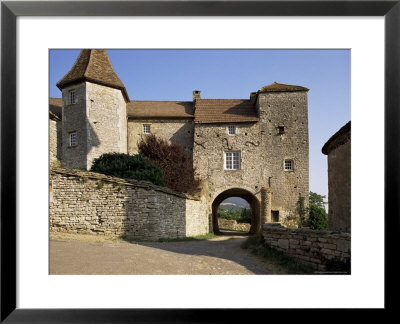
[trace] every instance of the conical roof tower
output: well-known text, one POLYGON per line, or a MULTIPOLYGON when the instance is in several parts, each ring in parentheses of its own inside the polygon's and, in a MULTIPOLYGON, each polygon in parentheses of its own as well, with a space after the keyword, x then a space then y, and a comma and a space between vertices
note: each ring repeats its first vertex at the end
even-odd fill
POLYGON ((98 84, 121 90, 122 93, 126 102, 130 101, 128 94, 122 82, 117 75, 112 65, 106 50, 102 49, 82 49, 79 55, 73 66, 67 74, 57 83, 57 87, 61 90, 67 86, 78 83, 83 81, 87 81, 98 84))

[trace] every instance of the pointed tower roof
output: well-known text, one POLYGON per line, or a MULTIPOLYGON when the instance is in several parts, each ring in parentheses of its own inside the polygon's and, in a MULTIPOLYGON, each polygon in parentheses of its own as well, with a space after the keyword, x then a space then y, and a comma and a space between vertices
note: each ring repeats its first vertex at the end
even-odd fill
POLYGON ((305 91, 309 91, 309 89, 301 86, 293 85, 282 84, 275 82, 274 83, 267 86, 265 86, 258 91, 258 93, 273 92, 286 92, 305 91))
POLYGON ((114 88, 121 90, 126 101, 129 102, 130 100, 126 90, 122 82, 117 75, 114 70, 106 50, 96 49, 83 49, 79 55, 73 66, 67 74, 57 83, 57 87, 61 90, 66 86, 83 81, 87 81, 114 88))

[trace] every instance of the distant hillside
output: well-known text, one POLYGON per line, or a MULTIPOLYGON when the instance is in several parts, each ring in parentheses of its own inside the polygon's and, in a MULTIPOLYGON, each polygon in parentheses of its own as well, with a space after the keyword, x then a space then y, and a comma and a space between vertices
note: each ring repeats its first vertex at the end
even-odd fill
POLYGON ((243 199, 238 197, 232 197, 225 199, 220 205, 219 207, 226 210, 236 210, 246 208, 250 209, 250 207, 246 200, 243 199))

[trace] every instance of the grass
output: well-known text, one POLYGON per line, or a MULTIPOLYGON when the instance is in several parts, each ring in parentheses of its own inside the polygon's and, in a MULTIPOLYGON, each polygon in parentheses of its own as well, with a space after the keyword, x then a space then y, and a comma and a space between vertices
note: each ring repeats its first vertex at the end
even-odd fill
POLYGON ((250 237, 244 242, 241 244, 241 248, 249 250, 254 254, 262 257, 266 260, 272 265, 281 270, 274 272, 281 272, 285 268, 284 272, 288 274, 311 274, 315 271, 310 267, 283 253, 272 248, 265 243, 262 235, 256 235, 250 237))

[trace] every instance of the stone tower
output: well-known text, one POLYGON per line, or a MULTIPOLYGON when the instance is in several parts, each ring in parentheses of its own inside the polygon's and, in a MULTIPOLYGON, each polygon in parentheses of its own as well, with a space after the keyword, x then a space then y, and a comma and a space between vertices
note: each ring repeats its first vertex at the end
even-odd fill
POLYGON ((263 178, 272 194, 271 214, 268 213, 267 221, 274 221, 274 215, 281 220, 294 213, 299 196, 304 197, 305 205, 308 206, 309 186, 309 146, 308 123, 308 89, 300 86, 282 84, 276 83, 260 88, 253 100, 256 100, 256 107, 260 120, 260 138, 263 148, 263 178))
POLYGON ((106 50, 96 50, 84 49, 80 53, 75 63, 68 73, 57 83, 57 87, 62 91, 62 166, 69 168, 77 167, 90 169, 93 160, 102 154, 112 152, 127 153, 127 122, 126 105, 129 99, 126 89, 114 70, 111 63, 106 50))

